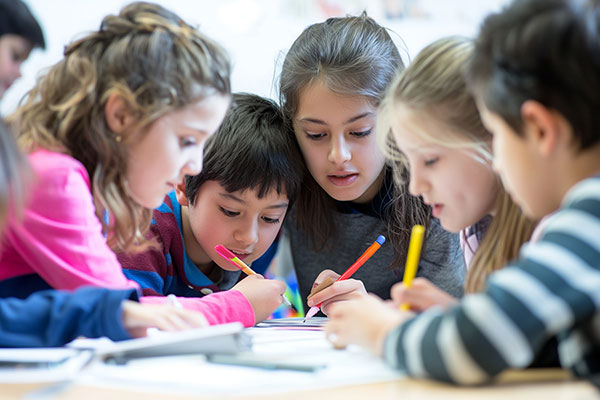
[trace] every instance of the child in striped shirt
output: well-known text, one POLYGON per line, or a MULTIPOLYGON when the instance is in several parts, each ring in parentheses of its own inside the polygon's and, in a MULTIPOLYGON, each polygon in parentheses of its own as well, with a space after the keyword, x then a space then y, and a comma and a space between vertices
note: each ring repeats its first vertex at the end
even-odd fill
MULTIPOLYGON (((557 338, 560 362, 563 367, 598 384, 600 380, 600 192, 600 118, 596 112, 600 107, 600 41, 600 6, 597 1, 541 0, 521 0, 513 3, 502 12, 487 18, 478 37, 467 75, 485 125, 493 134, 494 164, 507 191, 528 216, 538 219, 550 214, 539 241, 522 247, 518 260, 491 275, 483 292, 467 296, 449 310, 431 309, 417 316, 397 310, 372 297, 334 305, 329 315, 333 320, 325 329, 339 344, 359 342, 379 354, 391 365, 404 369, 409 375, 465 384, 484 382, 508 368, 522 368, 529 365, 549 339, 557 338)), ((399 287, 393 287, 392 298, 396 300, 399 287)))

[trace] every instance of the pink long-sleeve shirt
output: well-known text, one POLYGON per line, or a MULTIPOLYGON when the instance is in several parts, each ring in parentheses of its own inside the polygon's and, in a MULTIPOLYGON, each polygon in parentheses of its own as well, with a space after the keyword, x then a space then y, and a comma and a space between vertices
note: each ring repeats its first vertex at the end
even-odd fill
MULTIPOLYGON (((72 290, 82 286, 91 285, 118 289, 139 288, 137 283, 126 278, 114 253, 108 246, 102 231, 102 226, 96 215, 89 176, 83 165, 71 156, 56 152, 41 149, 29 154, 29 161, 34 172, 34 178, 29 188, 27 203, 22 216, 10 215, 0 255, 0 297, 2 289, 10 286, 11 282, 25 282, 28 277, 40 278, 53 288, 72 290)), ((250 303, 240 291, 230 290, 199 298, 179 298, 180 303, 186 308, 203 312, 210 324, 215 324, 238 321, 249 327, 254 324, 254 313, 250 303)), ((165 303, 165 296, 145 296, 140 301, 147 303, 165 303)), ((20 288, 12 287, 12 292, 20 288)))

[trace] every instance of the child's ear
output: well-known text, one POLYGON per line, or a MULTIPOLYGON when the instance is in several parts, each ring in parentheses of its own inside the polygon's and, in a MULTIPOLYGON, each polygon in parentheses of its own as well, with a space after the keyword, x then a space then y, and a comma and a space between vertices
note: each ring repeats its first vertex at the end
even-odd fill
POLYGON ((557 144, 564 139, 565 121, 561 114, 553 110, 534 100, 526 100, 521 107, 521 117, 525 123, 524 134, 538 150, 540 155, 546 157, 551 155, 556 149, 557 144))
POLYGON ((185 187, 185 182, 181 182, 175 186, 176 197, 178 202, 181 206, 188 206, 189 204, 188 198, 186 194, 185 187))
POLYGON ((124 99, 119 94, 111 94, 108 98, 104 109, 106 122, 110 130, 116 134, 119 135, 123 134, 126 130, 135 120, 130 108, 124 99))

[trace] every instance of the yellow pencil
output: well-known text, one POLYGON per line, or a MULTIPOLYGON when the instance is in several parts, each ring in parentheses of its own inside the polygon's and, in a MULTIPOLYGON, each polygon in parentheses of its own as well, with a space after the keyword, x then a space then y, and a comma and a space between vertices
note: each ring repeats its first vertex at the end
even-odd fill
MULTIPOLYGON (((406 287, 410 287, 417 271, 422 245, 425 229, 423 225, 415 225, 412 229, 406 261, 403 282, 406 287)), ((400 307, 401 310, 408 311, 410 308, 407 303, 403 303, 400 307)))

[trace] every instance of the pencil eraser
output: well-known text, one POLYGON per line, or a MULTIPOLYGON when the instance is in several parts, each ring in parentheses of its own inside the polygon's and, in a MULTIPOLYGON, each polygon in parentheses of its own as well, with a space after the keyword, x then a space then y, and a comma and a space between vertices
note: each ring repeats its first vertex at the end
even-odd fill
POLYGON ((383 235, 379 235, 377 239, 376 240, 376 241, 380 246, 384 244, 386 240, 384 236, 383 235))
POLYGON ((216 247, 215 245, 215 250, 218 254, 227 259, 232 259, 236 258, 235 254, 234 254, 228 249, 222 245, 217 245, 216 247))

